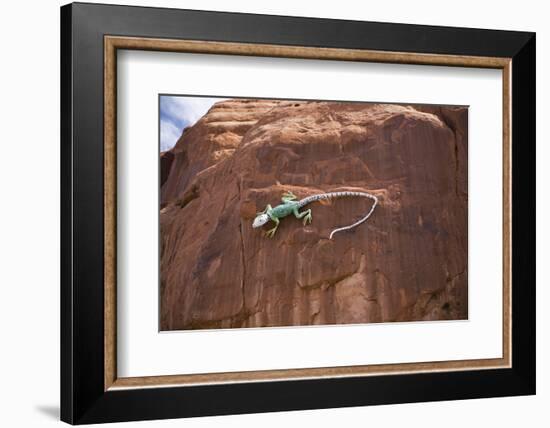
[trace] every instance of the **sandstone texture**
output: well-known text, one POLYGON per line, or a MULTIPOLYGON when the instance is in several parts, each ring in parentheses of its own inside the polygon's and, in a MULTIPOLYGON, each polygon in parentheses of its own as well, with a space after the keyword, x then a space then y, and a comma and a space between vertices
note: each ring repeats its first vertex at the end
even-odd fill
POLYGON ((162 188, 168 177, 171 169, 172 163, 175 157, 173 151, 168 151, 164 152, 161 152, 160 157, 160 184, 162 188))
POLYGON ((161 330, 307 325, 429 320, 466 319, 468 314, 467 273, 467 108, 328 102, 230 100, 217 103, 193 126, 186 129, 173 149, 161 155, 161 330), (283 219, 274 239, 265 238, 261 230, 250 227, 256 212, 279 203, 282 192, 290 190, 300 198, 316 193, 340 190, 361 190, 376 194, 380 202, 368 222, 328 240, 331 229, 351 224, 366 214, 373 202, 360 197, 308 205, 313 211, 313 223, 306 226, 292 216, 283 219))

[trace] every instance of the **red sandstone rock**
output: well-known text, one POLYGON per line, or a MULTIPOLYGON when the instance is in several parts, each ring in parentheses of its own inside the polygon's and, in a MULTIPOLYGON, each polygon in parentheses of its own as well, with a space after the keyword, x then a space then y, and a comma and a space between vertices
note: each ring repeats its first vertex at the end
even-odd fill
POLYGON ((162 190, 161 231, 161 329, 218 328, 454 319, 467 318, 467 108, 458 107, 409 106, 351 103, 234 100, 217 103, 200 121, 185 131, 172 152, 175 156, 162 190), (344 189, 369 191, 379 196, 380 203, 369 220, 355 229, 328 239, 331 229, 352 223, 364 215, 372 202, 363 198, 339 199, 328 204, 312 203, 313 223, 305 227, 295 217, 284 218, 273 240, 250 226, 256 212, 269 204, 278 205, 282 192, 290 189, 300 198, 311 194, 344 189))
POLYGON ((160 168, 161 172, 160 179, 160 185, 162 186, 166 181, 169 175, 174 157, 173 151, 167 151, 165 152, 161 152, 160 157, 160 168))

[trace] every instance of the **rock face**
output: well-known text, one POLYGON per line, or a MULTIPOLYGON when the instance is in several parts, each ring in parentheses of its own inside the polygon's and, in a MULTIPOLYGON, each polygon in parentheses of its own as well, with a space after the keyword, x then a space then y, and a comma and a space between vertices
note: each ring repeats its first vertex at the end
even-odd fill
POLYGON ((358 103, 231 100, 217 103, 193 127, 186 129, 171 152, 172 160, 161 163, 166 178, 161 190, 161 330, 384 322, 467 318, 467 108, 459 107, 408 106, 358 103), (305 227, 292 216, 283 219, 273 240, 250 226, 257 211, 279 204, 281 194, 289 189, 300 198, 316 193, 340 190, 363 190, 377 195, 379 203, 369 220, 355 229, 328 239, 331 229, 353 223, 366 213, 373 202, 363 198, 338 199, 328 203, 312 203, 313 223, 305 227))
POLYGON ((160 170, 161 172, 160 181, 161 189, 168 177, 171 169, 172 163, 175 157, 173 151, 167 151, 165 152, 161 152, 160 157, 160 170))

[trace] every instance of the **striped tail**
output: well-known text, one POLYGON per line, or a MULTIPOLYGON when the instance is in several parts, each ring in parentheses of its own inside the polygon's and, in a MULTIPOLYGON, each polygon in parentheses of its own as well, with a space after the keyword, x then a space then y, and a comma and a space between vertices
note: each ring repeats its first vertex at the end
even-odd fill
POLYGON ((345 191, 335 192, 323 193, 310 196, 303 199, 298 202, 300 208, 312 202, 320 200, 332 199, 344 197, 365 197, 373 200, 374 202, 371 208, 365 217, 354 223, 350 225, 334 229, 331 233, 329 239, 331 239, 336 233, 352 229, 358 226, 366 221, 370 217, 378 203, 378 198, 374 195, 365 192, 345 191))

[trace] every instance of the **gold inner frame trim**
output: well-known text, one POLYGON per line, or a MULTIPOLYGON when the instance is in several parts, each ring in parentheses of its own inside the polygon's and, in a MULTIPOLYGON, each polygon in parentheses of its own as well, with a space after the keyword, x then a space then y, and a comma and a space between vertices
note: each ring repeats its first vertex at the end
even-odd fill
POLYGON ((505 368, 511 367, 511 272, 511 187, 512 183, 511 150, 511 58, 505 58, 411 53, 260 44, 106 36, 104 42, 104 296, 104 390, 228 383, 292 380, 318 378, 356 377, 361 376, 505 368), (117 373, 116 324, 116 188, 116 122, 117 49, 273 57, 409 64, 451 66, 501 69, 503 86, 503 295, 503 321, 502 325, 503 341, 502 358, 352 366, 196 374, 118 378, 117 373))

